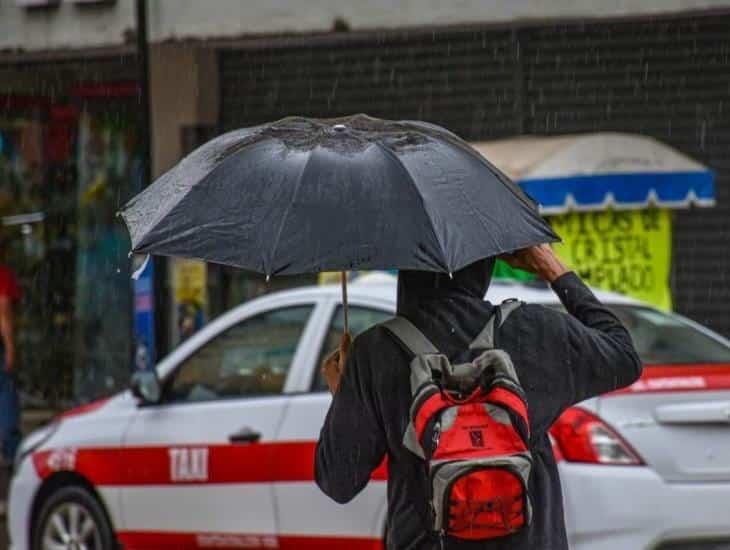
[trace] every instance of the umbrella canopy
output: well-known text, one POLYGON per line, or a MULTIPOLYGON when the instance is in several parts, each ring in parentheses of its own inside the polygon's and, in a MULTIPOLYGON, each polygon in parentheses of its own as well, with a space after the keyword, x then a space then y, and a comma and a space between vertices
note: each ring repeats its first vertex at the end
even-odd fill
POLYGON ((286 118, 270 124, 229 132, 200 147, 131 201, 120 212, 130 231, 134 252, 190 257, 235 266, 269 275, 362 269, 398 268, 453 272, 479 259, 558 239, 538 213, 536 205, 522 190, 461 139, 441 127, 421 122, 381 120, 362 115, 333 119, 286 118))

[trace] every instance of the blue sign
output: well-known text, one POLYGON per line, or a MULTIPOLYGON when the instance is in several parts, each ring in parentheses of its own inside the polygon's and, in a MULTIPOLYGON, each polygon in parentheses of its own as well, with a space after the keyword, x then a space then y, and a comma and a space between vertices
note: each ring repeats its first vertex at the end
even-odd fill
POLYGON ((154 366, 156 360, 154 318, 154 270, 153 263, 148 257, 135 273, 134 286, 134 321, 135 355, 134 370, 151 370, 154 366))

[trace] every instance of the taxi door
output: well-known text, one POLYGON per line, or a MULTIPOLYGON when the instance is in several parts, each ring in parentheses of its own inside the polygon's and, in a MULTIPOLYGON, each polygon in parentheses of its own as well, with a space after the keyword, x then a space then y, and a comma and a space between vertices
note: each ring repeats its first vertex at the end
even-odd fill
POLYGON ((218 547, 277 548, 276 523, 272 487, 272 459, 279 425, 289 399, 287 383, 292 365, 297 364, 299 344, 306 334, 315 305, 312 301, 290 301, 285 304, 272 305, 249 313, 241 320, 225 316, 204 330, 204 337, 196 336, 199 344, 188 351, 164 378, 161 403, 140 406, 126 436, 123 448, 123 485, 120 494, 123 523, 118 536, 125 548, 185 548, 218 547))
MULTIPOLYGON (((277 471, 274 493, 279 516, 278 529, 279 541, 282 549, 319 548, 340 548, 350 550, 381 550, 384 531, 384 516, 386 508, 386 469, 382 466, 373 473, 372 480, 364 490, 350 502, 344 505, 338 504, 321 492, 314 481, 314 459, 316 443, 332 398, 319 371, 322 359, 339 344, 344 327, 343 306, 338 301, 330 303, 317 322, 316 338, 308 342, 307 367, 300 371, 299 392, 293 395, 282 420, 279 436, 283 449, 274 457, 277 471)), ((351 295, 349 311, 349 327, 353 337, 374 325, 392 317, 393 305, 389 302, 351 295)))

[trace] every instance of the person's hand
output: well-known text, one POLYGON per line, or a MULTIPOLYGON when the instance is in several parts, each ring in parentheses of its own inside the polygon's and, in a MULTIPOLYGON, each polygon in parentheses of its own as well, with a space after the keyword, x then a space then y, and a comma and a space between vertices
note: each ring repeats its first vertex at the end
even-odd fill
POLYGON ((562 263, 549 244, 542 244, 519 250, 509 254, 504 254, 499 257, 512 267, 530 272, 551 283, 570 270, 562 263))
POLYGON ((349 334, 345 333, 342 337, 339 348, 328 355, 322 364, 321 372, 327 383, 330 392, 334 395, 338 389, 349 351, 351 343, 351 338, 349 334))
POLYGON ((14 369, 15 360, 14 353, 12 349, 9 348, 5 350, 5 367, 6 371, 10 372, 14 369))

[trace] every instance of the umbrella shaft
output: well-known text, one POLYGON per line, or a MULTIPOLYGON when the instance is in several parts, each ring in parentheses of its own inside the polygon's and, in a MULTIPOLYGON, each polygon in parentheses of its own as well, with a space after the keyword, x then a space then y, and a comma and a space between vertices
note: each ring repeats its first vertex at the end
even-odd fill
POLYGON ((342 296, 343 300, 343 307, 344 329, 344 333, 347 334, 349 333, 349 321, 348 306, 347 283, 347 275, 346 271, 342 271, 341 274, 342 296))

